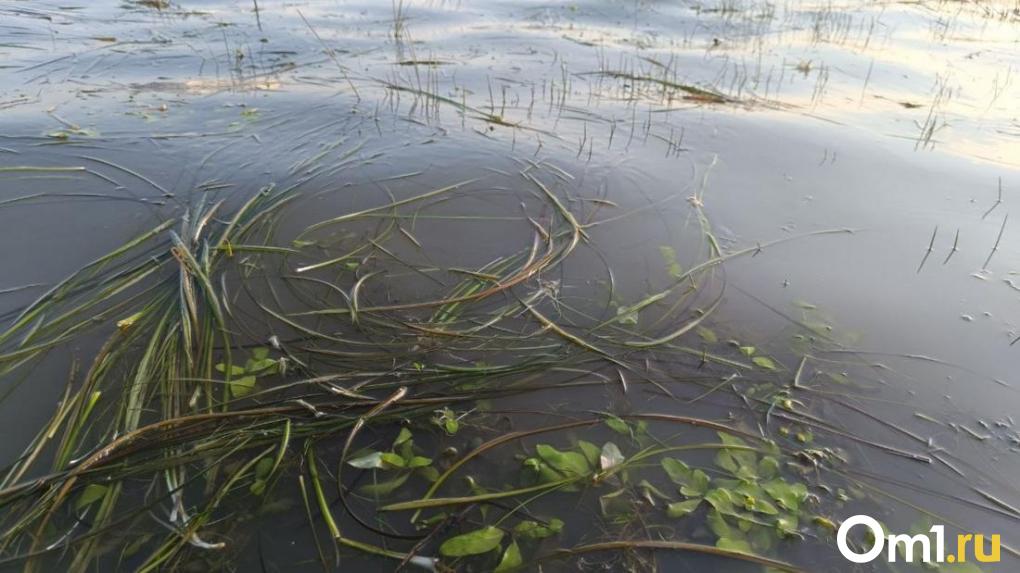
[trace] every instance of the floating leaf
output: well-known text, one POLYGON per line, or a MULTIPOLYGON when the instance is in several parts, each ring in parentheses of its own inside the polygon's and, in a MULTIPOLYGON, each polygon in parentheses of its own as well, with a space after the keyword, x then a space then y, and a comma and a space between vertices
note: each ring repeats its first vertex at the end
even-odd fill
POLYGON ((732 529, 721 514, 717 510, 713 509, 707 513, 707 523, 712 532, 718 537, 720 538, 729 536, 733 534, 732 529))
POLYGON ((710 478, 704 471, 697 469, 692 472, 691 477, 688 483, 680 488, 681 493, 687 497, 699 497, 704 495, 708 490, 710 483, 710 478))
POLYGON ((416 469, 416 472, 423 478, 431 483, 435 482, 439 479, 440 473, 435 467, 431 466, 421 467, 416 469))
POLYGON ((745 540, 726 537, 720 537, 716 543, 716 547, 726 550, 744 553, 753 554, 753 551, 749 543, 745 540))
MULTIPOLYGON (((230 370, 231 376, 239 376, 245 373, 244 367, 236 366, 231 365, 230 370)), ((221 373, 225 373, 226 369, 226 365, 223 363, 219 363, 214 366, 216 370, 221 373)))
POLYGON ((692 499, 688 500, 672 503, 667 506, 667 515, 672 518, 679 518, 687 515, 697 509, 702 500, 700 499, 692 499))
POLYGON ((758 464, 757 471, 758 477, 765 479, 772 479, 777 475, 780 467, 778 460, 774 457, 770 456, 766 456, 761 459, 758 464))
POLYGON ((607 442, 602 448, 599 460, 600 468, 604 471, 609 470, 623 462, 625 458, 619 448, 612 442, 607 442))
POLYGON ((630 428, 624 420, 614 416, 608 416, 605 421, 608 427, 621 435, 632 436, 630 428))
POLYGON ((393 443, 393 448, 396 448, 412 439, 413 435, 409 429, 405 427, 401 429, 401 430, 396 438, 393 443))
POLYGON ((423 468, 431 465, 433 461, 432 459, 421 456, 415 456, 406 462, 406 467, 411 469, 418 468, 423 468))
POLYGON ((820 515, 816 515, 812 520, 813 523, 819 527, 834 535, 837 531, 837 526, 832 520, 820 515))
POLYGON ((274 466, 274 461, 272 458, 264 456, 256 463, 253 473, 256 479, 264 479, 268 478, 274 466))
POLYGON ((808 492, 806 486, 800 483, 790 484, 781 479, 775 479, 762 484, 762 488, 785 509, 792 511, 798 511, 802 501, 806 499, 808 492))
POLYGON ((751 507, 747 507, 745 502, 745 506, 748 510, 768 515, 777 515, 779 512, 777 508, 770 502, 763 498, 752 498, 753 502, 751 507))
POLYGON ((361 469, 382 469, 384 466, 382 458, 382 452, 371 452, 371 453, 346 461, 350 466, 361 469))
POLYGON ((749 536, 751 545, 754 550, 758 552, 767 552, 773 547, 776 537, 774 533, 771 529, 764 527, 756 527, 751 530, 749 536))
POLYGON ((562 452, 546 444, 540 444, 536 446, 536 451, 541 458, 553 468, 563 473, 573 476, 582 476, 589 473, 591 469, 585 456, 576 452, 562 452))
POLYGON ((752 346, 741 346, 739 349, 741 353, 748 357, 750 357, 755 354, 756 348, 752 346))
POLYGON ((453 537, 443 542, 439 549, 441 554, 448 557, 459 557, 483 554, 498 548, 505 534, 502 530, 492 526, 488 526, 481 529, 453 537))
POLYGON ((731 473, 736 473, 739 469, 738 464, 728 450, 720 450, 715 457, 715 462, 717 466, 731 473))
POLYGON ((232 379, 229 383, 230 392, 233 397, 242 397, 252 392, 256 383, 256 377, 249 375, 234 379, 232 379))
POLYGON ((733 514, 735 511, 733 498, 731 494, 728 490, 720 488, 716 488, 705 494, 705 500, 711 504, 715 510, 723 514, 733 514))
POLYGON ((97 484, 89 484, 83 490, 75 504, 75 509, 79 511, 88 506, 102 499, 107 494, 108 486, 97 484))
POLYGON ((395 453, 389 452, 380 453, 380 459, 382 463, 383 469, 400 468, 406 467, 407 463, 403 457, 395 453))
POLYGON ((276 370, 278 364, 276 360, 268 358, 263 358, 261 359, 250 359, 246 362, 244 371, 249 374, 267 375, 276 370))
POLYGON ((514 535, 518 537, 530 539, 543 539, 557 534, 562 530, 564 523, 560 519, 552 518, 545 524, 535 521, 523 521, 518 523, 513 530, 514 535))
POLYGON ((776 370, 777 367, 774 361, 767 357, 763 356, 756 356, 752 358, 752 362, 758 366, 765 369, 770 370, 776 370))
POLYGON ((512 542, 504 552, 502 557, 494 572, 497 573, 503 573, 517 569, 523 564, 522 556, 518 545, 516 542, 512 542))
POLYGON ((594 467, 598 465, 601 454, 600 448, 594 444, 583 440, 578 440, 577 445, 581 452, 585 457, 590 465, 594 467))
POLYGON ((672 458, 663 458, 660 463, 664 470, 672 481, 680 485, 686 484, 691 475, 691 471, 688 465, 678 459, 672 458))
POLYGON ((782 537, 790 537, 797 536, 798 520, 796 516, 786 515, 782 515, 776 519, 776 529, 782 537))
POLYGON ((743 479, 750 479, 757 476, 757 456, 755 452, 750 450, 746 442, 738 437, 722 432, 717 433, 723 444, 732 448, 721 450, 716 457, 716 464, 743 479))

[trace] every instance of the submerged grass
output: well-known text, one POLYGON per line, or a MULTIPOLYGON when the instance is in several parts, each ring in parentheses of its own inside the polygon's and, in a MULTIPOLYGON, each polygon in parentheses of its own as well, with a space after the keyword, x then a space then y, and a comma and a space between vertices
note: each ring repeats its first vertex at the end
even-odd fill
POLYGON ((591 235, 617 216, 597 220, 574 212, 561 187, 571 180, 562 169, 531 162, 519 176, 546 217, 519 216, 531 240, 476 268, 436 266, 413 233, 415 221, 438 199, 489 192, 485 179, 471 179, 373 207, 328 216, 288 237, 283 229, 288 207, 299 199, 299 187, 265 187, 237 205, 205 198, 79 270, 10 316, 0 336, 0 372, 11 387, 30 377, 34 367, 90 332, 104 337, 85 369, 72 371, 53 415, 0 478, 0 564, 31 570, 129 568, 142 571, 221 566, 247 546, 241 516, 256 516, 280 492, 298 489, 319 562, 325 570, 336 567, 342 551, 359 553, 432 570, 484 568, 508 571, 592 553, 609 553, 634 569, 649 550, 691 552, 796 572, 797 566, 768 555, 798 539, 825 536, 830 504, 853 485, 840 450, 811 445, 812 430, 916 461, 932 460, 855 434, 807 413, 806 354, 794 373, 752 346, 721 344, 705 325, 723 299, 720 266, 790 239, 723 252, 697 202, 694 207, 702 231, 701 260, 685 271, 673 269, 671 285, 634 302, 578 306, 563 296, 563 263, 584 248, 598 252, 591 235), (732 393, 747 414, 723 419, 658 412, 605 412, 599 401, 567 412, 514 410, 512 396, 554 390, 570 395, 590 386, 669 396, 681 385, 690 385, 688 405, 732 393), (606 529, 606 539, 592 541, 590 524, 573 534, 538 501, 566 493, 593 502, 606 529), (505 468, 481 480, 472 468, 488 459, 505 468), (411 296, 393 294, 408 273, 421 279, 411 296), (479 440, 463 452, 456 445, 466 433, 479 440), (600 447, 579 437, 612 438, 600 447), (507 420, 525 428, 498 431, 507 420), (533 441, 545 435, 559 446, 533 441), (548 416, 567 420, 542 426, 548 416), (710 534, 692 531, 706 523, 710 534))

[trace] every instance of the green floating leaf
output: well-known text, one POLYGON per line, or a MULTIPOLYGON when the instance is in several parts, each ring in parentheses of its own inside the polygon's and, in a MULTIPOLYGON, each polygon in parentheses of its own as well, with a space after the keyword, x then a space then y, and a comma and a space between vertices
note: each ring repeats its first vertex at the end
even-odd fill
POLYGON ((763 356, 756 356, 752 358, 752 362, 758 366, 764 369, 771 370, 776 370, 777 367, 774 361, 767 357, 763 356))
POLYGON ((432 459, 421 456, 415 456, 406 462, 406 467, 412 469, 419 468, 423 468, 431 465, 433 461, 432 459))
POLYGON ((687 497, 699 497, 704 495, 708 490, 710 483, 710 479, 708 475, 700 469, 697 469, 692 472, 690 481, 685 485, 680 488, 681 493, 687 497))
POLYGON ((679 518, 687 515, 696 510, 701 503, 702 499, 692 499, 684 501, 669 504, 667 507, 667 515, 672 518, 679 518))
POLYGON ((717 488, 706 493, 704 498, 714 509, 722 514, 731 514, 735 513, 734 501, 732 495, 727 489, 717 488))
POLYGON ((242 397, 252 392, 254 389, 256 382, 256 377, 249 375, 234 379, 229 382, 229 386, 230 392, 233 397, 242 397))
MULTIPOLYGON (((244 367, 236 366, 231 365, 230 368, 231 376, 239 376, 245 373, 244 367)), ((216 370, 221 373, 225 373, 226 369, 226 365, 223 363, 219 363, 214 366, 216 370)))
POLYGON ((264 492, 267 485, 267 481, 274 467, 274 460, 267 456, 260 459, 256 464, 253 471, 254 477, 254 481, 249 487, 249 491, 255 495, 260 495, 264 492))
POLYGON ((562 529, 564 525, 563 521, 557 518, 552 518, 545 524, 535 521, 523 521, 518 523, 513 530, 514 535, 521 538, 532 539, 544 539, 558 534, 562 529))
POLYGON ((683 495, 687 497, 701 497, 707 492, 710 482, 710 478, 706 473, 699 469, 692 470, 683 462, 674 458, 663 458, 660 463, 671 480, 676 484, 680 486, 680 490, 683 495))
POLYGON ((781 537, 793 537, 799 535, 798 530, 798 520, 796 516, 786 515, 780 515, 776 521, 776 529, 781 537))
POLYGON ((453 537, 443 542, 439 549, 441 554, 448 557, 460 557, 483 554, 491 551, 499 547, 504 535, 502 530, 492 526, 488 526, 481 529, 453 537))
POLYGON ((628 436, 632 435, 629 425, 623 420, 614 416, 610 416, 606 418, 605 423, 614 431, 622 435, 628 436))
POLYGON ((268 456, 264 456, 255 464, 254 473, 256 479, 264 479, 268 478, 274 466, 274 460, 268 456))
POLYGON ((774 478, 779 472, 780 465, 778 460, 774 457, 770 456, 766 456, 759 461, 757 469, 758 478, 767 479, 765 480, 774 478))
POLYGON ((750 554, 754 553, 749 543, 745 540, 726 537, 720 537, 716 543, 716 547, 726 550, 750 554))
POLYGON ((754 527, 749 535, 751 546, 757 552, 767 552, 773 547, 776 540, 776 535, 771 529, 764 527, 754 527))
POLYGON ((830 519, 820 515, 817 515, 812 518, 812 521, 815 525, 833 535, 837 534, 837 527, 835 523, 830 519))
POLYGON ((395 453, 389 452, 385 452, 379 455, 382 463, 383 469, 403 468, 408 464, 403 457, 395 453))
POLYGON ((79 511, 88 506, 102 499, 107 494, 108 486, 97 484, 89 484, 84 489, 75 504, 75 509, 79 511))
POLYGON ((562 452, 546 444, 540 444, 536 446, 536 451, 539 456, 554 469, 570 476, 582 476, 590 473, 591 469, 585 456, 576 452, 562 452))
POLYGON ((781 479, 775 479, 762 484, 762 488, 785 509, 795 512, 799 510, 800 504, 807 498, 808 492, 806 486, 801 483, 790 484, 781 479))
POLYGON ((691 474, 691 470, 687 464, 675 458, 663 458, 660 462, 662 467, 672 481, 679 485, 686 484, 691 474))
POLYGON ((714 509, 711 509, 707 515, 707 523, 711 531, 719 538, 728 537, 734 534, 734 530, 729 525, 721 513, 714 509))
POLYGON ((715 461, 716 465, 730 473, 734 474, 739 470, 739 466, 729 451, 721 450, 715 455, 715 461))
POLYGON ((523 564, 522 556, 518 545, 516 542, 512 542, 505 550, 501 559, 494 572, 497 573, 503 573, 517 569, 523 564))
POLYGON ((435 467, 431 466, 417 468, 416 471, 421 477, 431 483, 435 482, 439 479, 440 475, 439 471, 435 467))
POLYGON ((600 448, 594 444, 580 439, 577 443, 578 447, 587 460, 590 466, 594 467, 598 465, 601 454, 600 448))
POLYGON ((717 465, 738 477, 745 480, 754 480, 757 476, 757 454, 753 451, 749 450, 746 442, 738 437, 722 432, 717 433, 723 444, 733 448, 720 450, 715 459, 717 465))
POLYGON ((394 449, 411 440, 413 436, 412 432, 407 428, 402 428, 397 437, 392 444, 394 449))
POLYGON ((764 498, 748 496, 745 500, 745 509, 767 515, 777 515, 779 512, 777 508, 770 502, 764 499, 764 498), (747 500, 751 500, 749 504, 747 500))
POLYGON ((269 358, 265 358, 261 359, 251 359, 246 362, 244 371, 250 374, 266 375, 272 373, 269 371, 275 371, 277 367, 277 361, 269 358))

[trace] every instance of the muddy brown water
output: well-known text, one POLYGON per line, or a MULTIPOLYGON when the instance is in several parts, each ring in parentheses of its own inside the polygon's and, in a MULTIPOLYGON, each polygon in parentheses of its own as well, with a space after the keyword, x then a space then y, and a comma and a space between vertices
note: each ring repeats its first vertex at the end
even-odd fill
MULTIPOLYGON (((617 301, 636 301, 670 280, 663 247, 670 247, 686 269, 704 245, 693 206, 701 204, 724 251, 791 239, 726 263, 712 290, 726 295, 710 326, 720 336, 764 348, 792 373, 800 359, 799 338, 807 330, 836 340, 840 349, 812 357, 838 376, 810 382, 855 408, 824 401, 815 414, 867 439, 953 457, 963 468, 913 462, 829 436, 853 453, 855 469, 887 478, 887 490, 950 518, 967 531, 1001 532, 1005 546, 1020 547, 1015 510, 985 511, 967 501, 1008 508, 1020 506, 1015 476, 1020 474, 1020 343, 1020 263, 1014 206, 1020 181, 1020 7, 1014 2, 702 2, 257 2, 187 1, 167 2, 0 2, 0 236, 3 240, 0 316, 6 320, 65 275, 205 196, 240 201, 264 186, 301 185, 302 199, 289 209, 281 233, 290 237, 318 219, 475 178, 483 183, 430 207, 414 228, 426 254, 447 266, 474 268, 529 243, 533 231, 520 214, 547 217, 517 172, 539 164, 578 209, 597 219, 629 214, 592 231, 592 247, 568 262, 554 281, 564 298, 596 314, 608 312, 609 269, 617 301), (70 171, 2 171, 17 166, 75 168, 70 171), (922 446, 891 427, 922 437, 922 446)), ((86 337, 54 352, 27 376, 0 381, 0 461, 13 461, 48 416, 64 385, 71 361, 93 353, 99 340, 86 337)), ((277 570, 318 569, 303 510, 286 510, 239 525, 247 544, 235 568, 277 570)), ((507 409, 662 411, 725 418, 741 403, 717 396, 693 404, 604 389, 579 397, 561 390, 510 399, 507 409)), ((392 264, 385 289, 367 292, 378 300, 422 297, 436 285, 392 264)), ((823 563, 817 570, 851 571, 830 544, 814 543, 783 555, 798 563, 823 563)), ((730 570, 731 563, 664 553, 657 558, 663 570, 730 570)), ((558 513, 585 524, 592 508, 571 498, 550 502, 558 513)), ((351 555, 345 566, 388 571, 393 563, 351 555)), ((891 508, 882 518, 905 529, 915 516, 891 508)), ((1014 571, 1017 554, 1004 550, 1004 562, 980 570, 1014 571)), ((669 367, 685 373, 698 364, 695 358, 669 367)), ((476 470, 499 476, 501 459, 476 470)), ((574 543, 597 536, 594 530, 572 534, 574 543)), ((701 388, 677 390, 681 398, 697 397, 701 388)), ((424 256, 406 243, 401 256, 424 256)))

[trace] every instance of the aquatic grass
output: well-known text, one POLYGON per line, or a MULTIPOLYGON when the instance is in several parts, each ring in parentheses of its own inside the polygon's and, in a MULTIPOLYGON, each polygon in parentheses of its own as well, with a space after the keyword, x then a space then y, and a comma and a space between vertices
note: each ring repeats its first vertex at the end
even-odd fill
MULTIPOLYGON (((243 529, 226 524, 291 487, 299 492, 321 564, 330 569, 329 548, 315 532, 324 528, 335 555, 352 551, 422 568, 455 567, 463 559, 524 564, 599 552, 690 551, 796 570, 767 554, 778 537, 804 537, 808 526, 793 526, 754 511, 790 498, 785 487, 823 487, 845 463, 840 455, 772 432, 768 421, 866 445, 885 453, 920 459, 922 454, 857 435, 796 406, 809 395, 805 356, 793 374, 766 353, 693 337, 708 325, 726 293, 715 272, 728 261, 757 254, 791 240, 849 231, 825 230, 724 252, 699 205, 694 206, 701 237, 696 262, 638 300, 618 302, 611 284, 608 302, 569 300, 558 273, 577 252, 597 251, 592 230, 615 220, 576 212, 579 202, 566 200, 571 174, 547 163, 531 162, 518 174, 528 200, 521 215, 503 218, 529 237, 475 268, 434 261, 415 233, 414 221, 443 217, 441 199, 493 191, 483 176, 403 197, 387 192, 388 203, 324 217, 295 231, 285 231, 289 207, 301 204, 301 186, 266 186, 246 197, 207 201, 205 194, 188 208, 77 271, 8 317, 0 338, 0 373, 23 382, 34 367, 91 333, 100 338, 85 367, 73 369, 51 418, 0 476, 0 562, 38 571, 57 566, 78 572, 111 563, 110 544, 133 548, 124 558, 139 570, 168 569, 238 553, 245 544, 243 529), (535 412, 498 406, 525 394, 599 388, 626 394, 657 392, 681 404, 741 406, 748 415, 720 418, 669 413, 577 410, 535 412), (561 548, 537 499, 596 494, 608 539, 561 548), (747 485, 719 481, 716 495, 689 485, 678 502, 663 477, 650 474, 663 456, 717 452, 717 473, 730 474, 747 485), (706 543, 634 534, 646 501, 660 495, 689 520, 714 520, 716 538, 706 543), (497 459, 507 471, 494 479, 473 477, 476 464, 497 459), (419 279, 413 297, 391 300, 390 291, 409 275, 419 279), (726 520, 762 528, 754 539, 723 528, 726 520), (559 424, 527 426, 538 415, 565 417, 559 424), (467 451, 453 445, 468 433, 482 440, 467 451), (492 434, 504 418, 524 426, 492 434), (769 460, 761 471, 747 465, 749 455, 769 460), (749 510, 731 506, 738 491, 749 510), (718 432, 719 442, 705 441, 703 432, 718 432), (528 212, 546 211, 541 224, 528 212), (722 515, 704 514, 707 503, 722 515)), ((442 220, 473 222, 487 219, 463 215, 442 220)), ((660 511, 653 520, 678 519, 660 511)))

